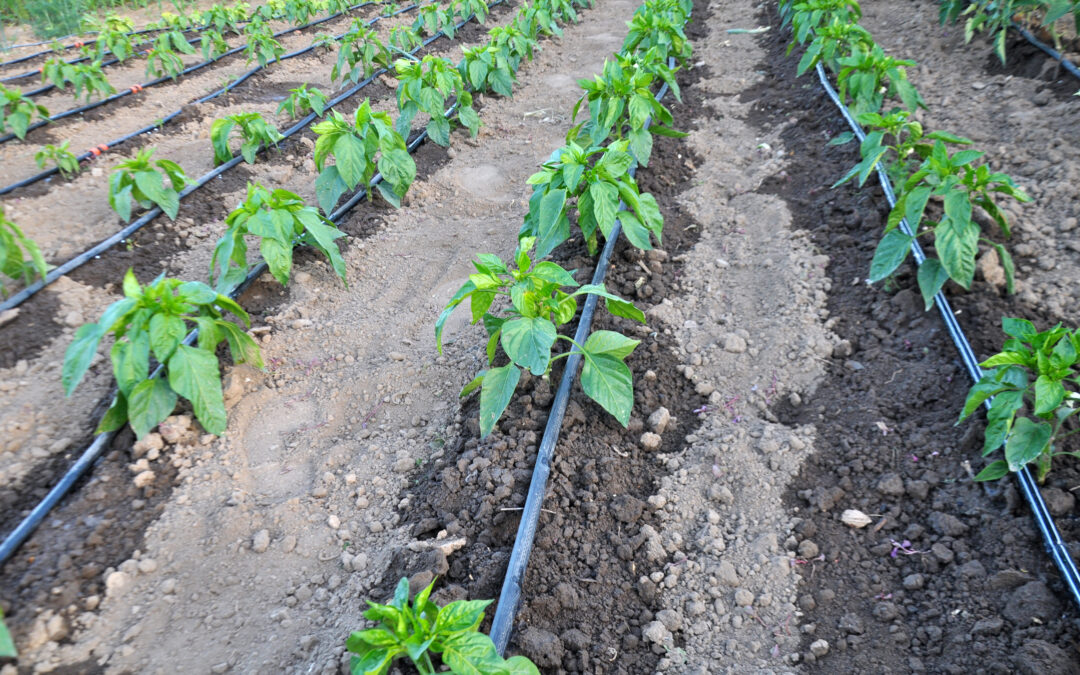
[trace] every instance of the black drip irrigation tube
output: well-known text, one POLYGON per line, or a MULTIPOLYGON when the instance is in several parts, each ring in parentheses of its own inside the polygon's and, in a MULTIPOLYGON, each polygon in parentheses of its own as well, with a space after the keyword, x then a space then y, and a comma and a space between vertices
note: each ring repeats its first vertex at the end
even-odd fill
MULTIPOLYGON (((489 634, 499 655, 503 655, 508 645, 515 617, 520 604, 525 574, 533 546, 555 449, 560 436, 562 424, 573 384, 582 359, 581 352, 572 352, 567 359, 538 450, 527 496, 489 634)), ((616 221, 599 256, 591 283, 597 285, 602 284, 615 246, 621 232, 621 223, 616 221)), ((574 338, 576 344, 584 344, 589 335, 599 296, 589 294, 585 301, 574 338)), ((654 97, 661 101, 669 87, 665 82, 654 97)), ((636 174, 637 166, 630 168, 631 178, 636 174)), ((674 67, 674 58, 669 60, 669 67, 674 67)), ((646 130, 652 120, 647 120, 645 126, 646 130)))
MULTIPOLYGON (((1042 536, 1046 549, 1061 573, 1064 582, 1077 606, 1080 607, 1080 574, 1059 531, 1056 527, 1035 481, 1026 465, 1017 475, 1021 489, 1030 506, 1038 529, 1042 536)), ((940 290, 935 296, 935 303, 967 371, 973 382, 977 382, 984 376, 978 360, 944 293, 940 290)), ((855 135, 862 141, 865 137, 864 131, 841 100, 829 81, 822 64, 818 63, 816 68, 819 79, 827 95, 840 111, 855 135)), ((900 221, 900 229, 912 239, 911 249, 917 265, 922 265, 926 257, 905 217, 900 221)), ((883 168, 879 164, 876 170, 882 188, 891 207, 895 206, 895 195, 891 182, 883 168)), ((988 410, 992 403, 991 398, 984 403, 988 410)))
MULTIPOLYGON (((74 484, 95 464, 120 430, 99 433, 62 478, 38 504, 0 544, 0 567, 7 562, 21 545, 71 489, 74 484)), ((384 179, 379 171, 374 175, 366 188, 361 188, 340 207, 330 214, 329 219, 336 224, 367 195, 369 191, 384 179)), ((236 298, 254 282, 269 266, 263 261, 254 267, 237 287, 228 293, 229 297, 236 298)), ((387 69, 382 69, 351 90, 327 103, 327 110, 340 103, 387 69)), ((412 154, 428 137, 427 129, 423 129, 407 146, 407 151, 412 154)), ((412 56, 427 45, 445 35, 441 30, 408 53, 412 56)), ((199 334, 196 328, 185 337, 183 344, 192 345, 199 334)), ((471 15, 454 26, 456 32, 474 18, 475 14, 471 15)), ((150 379, 160 377, 163 367, 160 363, 150 375, 150 379)), ((486 6, 489 10, 508 0, 496 0, 486 6)), ((448 118, 457 107, 456 103, 445 114, 448 118)), ((307 116, 314 119, 313 113, 307 116)))
MULTIPOLYGON (((160 128, 166 123, 181 115, 184 106, 148 125, 77 155, 75 159, 80 162, 92 159, 111 149, 127 141, 160 128)), ((197 105, 214 99, 231 91, 251 77, 263 70, 264 66, 259 65, 240 75, 231 83, 186 105, 197 105)), ((17 189, 28 186, 59 173, 59 167, 52 167, 27 178, 0 188, 0 197, 17 189)), ((421 6, 415 2, 388 15, 380 15, 367 22, 368 27, 383 19, 392 18, 416 9, 421 6)), ((310 46, 291 53, 282 55, 279 60, 289 59, 311 52, 316 47, 310 46)), ((363 3, 360 7, 371 3, 363 3)), ((334 39, 341 39, 341 35, 334 39)))
MULTIPOLYGON (((1020 35, 1033 45, 1044 52, 1059 63, 1066 71, 1078 79, 1080 79, 1080 68, 1067 59, 1059 52, 1050 46, 1044 43, 1034 36, 1029 30, 1014 21, 1012 25, 1020 35)), ((1080 11, 1079 7, 1076 11, 1080 11)))
MULTIPOLYGON (((62 119, 89 111, 125 97, 139 93, 147 88, 168 82, 174 82, 177 78, 199 70, 246 49, 245 45, 233 48, 214 59, 204 61, 189 67, 179 73, 176 78, 169 76, 160 77, 140 85, 136 85, 100 100, 61 112, 29 125, 27 129, 27 133, 62 119)), ((318 20, 274 34, 275 38, 327 22, 342 16, 344 11, 318 20)), ((218 92, 225 91, 235 86, 261 70, 263 66, 259 65, 239 77, 232 83, 218 92)), ((274 63, 307 53, 315 49, 315 44, 281 56, 274 63)), ((14 132, 0 136, 0 144, 16 139, 14 132)), ((349 8, 348 12, 375 3, 371 2, 364 2, 349 8)))

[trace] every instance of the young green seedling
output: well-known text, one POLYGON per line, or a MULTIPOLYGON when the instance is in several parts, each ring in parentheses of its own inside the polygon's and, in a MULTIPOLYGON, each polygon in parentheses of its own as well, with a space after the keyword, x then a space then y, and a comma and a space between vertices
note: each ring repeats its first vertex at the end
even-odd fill
POLYGON ((186 282, 161 276, 146 286, 140 285, 130 269, 122 282, 125 298, 108 306, 98 323, 81 325, 67 350, 62 370, 62 381, 66 397, 70 395, 81 381, 94 358, 101 339, 110 333, 116 338, 110 352, 114 376, 119 390, 116 398, 97 429, 98 433, 117 429, 129 422, 138 439, 142 438, 173 412, 179 396, 191 402, 196 417, 207 432, 220 436, 226 430, 226 418, 216 349, 220 342, 227 341, 234 362, 262 367, 260 350, 254 340, 236 324, 222 317, 227 310, 250 326, 249 316, 237 303, 200 282, 186 282), (150 379, 150 355, 165 367, 164 377, 150 379), (183 340, 191 328, 200 329, 196 346, 184 344, 183 340))
POLYGON ((121 217, 127 223, 131 218, 131 202, 133 198, 142 208, 150 208, 155 204, 174 221, 177 215, 179 204, 179 192, 187 185, 188 181, 182 169, 177 163, 163 159, 153 162, 158 168, 154 170, 150 160, 155 148, 144 148, 139 150, 135 158, 122 162, 113 168, 109 185, 109 204, 121 217))
POLYGON ((348 80, 355 84, 361 80, 370 77, 377 69, 389 67, 393 60, 390 51, 379 39, 375 30, 364 28, 350 30, 342 39, 339 48, 337 61, 331 72, 331 81, 348 80))
POLYGON ((643 5, 636 11, 629 24, 629 31, 622 47, 622 53, 643 52, 655 48, 660 59, 665 62, 670 57, 675 58, 681 67, 692 56, 692 48, 683 28, 686 21, 686 14, 676 1, 663 3, 663 9, 649 5, 643 5))
POLYGON ((477 92, 487 92, 492 91, 502 96, 511 97, 515 80, 514 73, 505 51, 491 44, 485 44, 472 47, 463 47, 463 59, 458 67, 459 73, 464 80, 468 81, 473 90, 477 92))
POLYGON ((72 64, 66 63, 61 57, 55 57, 46 61, 42 69, 42 81, 51 83, 61 90, 71 84, 73 95, 77 100, 85 92, 85 97, 87 101, 95 94, 104 97, 115 93, 115 89, 108 81, 104 74, 101 60, 72 64))
POLYGON ((450 39, 454 39, 456 24, 456 16, 452 7, 443 8, 436 4, 429 4, 420 8, 417 18, 413 24, 413 29, 418 32, 422 30, 429 35, 435 35, 442 32, 450 39))
POLYGON ((233 159, 234 155, 229 145, 229 137, 234 128, 238 130, 241 136, 240 152, 246 162, 253 165, 259 147, 274 147, 284 138, 275 126, 266 121, 260 112, 234 114, 216 120, 212 123, 210 136, 214 152, 215 166, 233 159))
POLYGON ((322 91, 314 87, 309 90, 306 83, 297 88, 290 89, 290 94, 279 106, 276 112, 279 114, 283 111, 287 112, 291 118, 295 119, 306 115, 311 112, 315 112, 317 116, 322 117, 325 111, 328 98, 322 91))
POLYGON ((7 297, 7 289, 4 283, 4 277, 28 285, 36 275, 43 278, 49 269, 36 243, 22 232, 20 228, 7 218, 2 205, 0 205, 0 296, 7 297))
POLYGON ((246 29, 247 39, 246 52, 248 65, 253 61, 257 61, 263 68, 271 61, 277 62, 285 52, 285 48, 274 38, 271 28, 263 22, 253 20, 246 29))
POLYGON ((856 113, 881 111, 887 97, 898 97, 907 109, 913 111, 920 107, 926 107, 919 93, 906 77, 906 67, 915 66, 915 61, 898 59, 888 56, 877 43, 868 49, 861 43, 854 43, 850 54, 837 59, 837 64, 840 69, 837 75, 838 92, 841 100, 856 113))
POLYGON ((423 40, 417 31, 410 26, 406 26, 402 25, 391 28, 389 39, 389 46, 403 53, 408 53, 422 45, 423 40))
POLYGON ((178 51, 185 54, 195 54, 195 48, 188 43, 180 31, 170 31, 159 35, 155 41, 153 47, 147 55, 146 74, 154 79, 167 76, 175 80, 185 68, 183 62, 176 52, 178 51))
POLYGON ((451 672, 475 675, 539 675, 539 671, 533 663, 523 656, 515 656, 505 660, 498 655, 492 639, 478 630, 490 600, 473 601, 459 600, 440 608, 429 600, 435 581, 416 594, 410 606, 408 578, 401 578, 389 606, 367 601, 369 607, 364 613, 365 618, 379 623, 379 627, 353 632, 347 640, 347 649, 352 655, 350 668, 353 675, 384 675, 397 659, 408 657, 421 675, 433 675, 438 671, 436 660, 451 672))
POLYGON ((571 129, 566 138, 583 145, 601 145, 610 137, 628 139, 630 148, 642 166, 647 166, 653 146, 653 134, 680 138, 687 134, 671 129, 673 119, 670 112, 654 97, 652 89, 655 77, 659 77, 670 85, 674 94, 679 98, 679 90, 672 71, 663 63, 655 47, 643 54, 619 55, 613 60, 605 61, 603 72, 592 80, 579 80, 579 84, 585 92, 572 109, 575 121, 583 102, 588 104, 589 118, 571 129), (646 122, 651 120, 649 127, 645 127, 646 122))
POLYGON ((480 430, 484 437, 491 432, 508 405, 519 381, 523 367, 538 376, 547 376, 554 362, 573 353, 580 353, 585 361, 581 376, 582 389, 625 427, 628 423, 633 405, 632 375, 624 360, 639 342, 612 331, 594 331, 583 345, 557 332, 557 328, 569 322, 577 312, 577 297, 591 294, 604 298, 611 314, 644 323, 644 314, 629 302, 607 292, 603 285, 579 285, 570 273, 555 263, 546 261, 534 264, 529 254, 536 242, 535 237, 522 237, 512 263, 508 265, 492 254, 480 254, 473 264, 477 271, 457 292, 438 318, 435 328, 437 348, 441 354, 443 326, 453 310, 469 299, 473 324, 482 321, 489 336, 487 347, 488 368, 480 372, 461 392, 462 397, 480 388, 480 430), (558 339, 569 342, 572 350, 552 356, 552 348, 558 339), (508 296, 511 306, 493 312, 492 307, 498 296, 508 296), (509 361, 505 366, 492 367, 500 346, 509 361))
POLYGON ((134 29, 134 23, 132 19, 118 16, 111 12, 104 20, 90 19, 85 26, 88 31, 99 32, 95 43, 97 58, 103 59, 110 53, 122 62, 130 58, 138 47, 138 43, 133 42, 131 33, 134 29))
POLYGON ((42 147, 35 155, 35 161, 39 168, 44 169, 47 163, 52 162, 64 178, 69 178, 79 173, 81 169, 80 163, 75 155, 69 151, 69 141, 65 140, 59 145, 48 144, 42 147))
POLYGON ((490 41, 489 45, 504 57, 511 74, 517 71, 522 61, 527 60, 531 61, 534 57, 534 50, 537 43, 536 37, 526 34, 521 27, 515 24, 505 26, 495 26, 489 30, 490 41))
POLYGON ((346 267, 335 240, 345 236, 334 224, 320 215, 317 209, 306 205, 298 195, 281 189, 271 191, 261 185, 249 183, 246 201, 228 215, 225 222, 227 229, 215 246, 210 265, 210 280, 220 292, 230 292, 245 279, 248 271, 246 234, 260 237, 259 250, 271 273, 283 286, 288 284, 293 260, 293 249, 298 245, 309 245, 325 255, 340 278, 345 281, 346 267))
POLYGON ((427 55, 420 61, 399 58, 394 64, 399 82, 397 90, 397 102, 400 113, 396 127, 398 132, 403 138, 407 138, 411 128, 411 123, 417 113, 423 112, 429 116, 427 130, 431 140, 444 147, 448 147, 450 142, 450 120, 446 115, 447 97, 456 96, 457 106, 456 119, 469 130, 472 137, 477 135, 480 124, 479 116, 472 106, 472 95, 466 89, 461 75, 451 62, 441 57, 427 55))
POLYGON ((3 619, 3 610, 0 608, 0 659, 14 659, 18 658, 18 653, 11 635, 3 619))
POLYGON ((598 231, 606 238, 610 236, 617 219, 621 222, 623 233, 631 244, 642 250, 652 249, 651 234, 661 240, 663 221, 657 202, 651 194, 640 192, 629 171, 634 159, 627 151, 627 141, 615 141, 606 148, 594 147, 584 148, 572 142, 553 153, 540 172, 533 174, 527 181, 535 187, 523 225, 519 236, 535 236, 538 241, 538 257, 545 256, 570 236, 569 211, 576 205, 578 226, 581 230, 590 253, 594 255, 598 248, 598 231))
POLYGON ((222 55, 227 52, 230 48, 223 35, 219 30, 209 28, 202 31, 200 37, 200 46, 202 55, 205 60, 215 60, 222 55))
POLYGON ((20 139, 25 139, 29 126, 35 115, 41 119, 48 119, 49 111, 43 106, 35 103, 32 99, 22 94, 21 90, 13 87, 9 88, 0 83, 0 132, 10 132, 20 139))
POLYGON ((950 153, 943 140, 937 139, 918 169, 901 185, 895 208, 890 212, 885 232, 871 262, 870 281, 875 282, 887 278, 906 259, 913 239, 898 229, 901 219, 905 218, 917 236, 932 235, 937 258, 928 258, 919 268, 918 281, 927 308, 932 306, 934 296, 949 278, 967 289, 973 282, 979 243, 994 247, 1000 256, 1009 292, 1014 292, 1014 267, 1011 257, 1003 246, 981 235, 982 228, 973 216, 973 207, 977 206, 987 213, 1006 237, 1012 234, 1005 214, 994 201, 994 193, 1006 195, 1023 203, 1031 200, 1005 173, 992 173, 986 165, 973 165, 984 153, 972 149, 950 153), (930 197, 941 198, 944 209, 942 218, 931 227, 922 225, 925 210, 930 197))
POLYGON ((994 480, 1034 463, 1037 481, 1043 482, 1051 468, 1053 458, 1065 455, 1080 457, 1080 452, 1060 450, 1060 442, 1080 429, 1071 418, 1080 411, 1080 330, 1069 331, 1059 324, 1050 330, 1038 332, 1032 323, 1024 319, 1003 318, 1003 330, 1011 338, 1006 340, 1002 352, 991 357, 979 365, 993 369, 971 388, 958 423, 974 413, 984 402, 993 397, 988 413, 983 455, 988 456, 1004 446, 1005 459, 992 462, 976 476, 976 480, 994 480))
MULTIPOLYGON (((384 179, 377 185, 378 192, 393 206, 400 207, 400 201, 415 178, 416 166, 401 135, 394 130, 390 116, 386 112, 373 112, 366 98, 356 112, 352 124, 335 110, 327 119, 312 127, 317 136, 314 158, 319 175, 315 184, 320 206, 329 215, 343 194, 350 190, 369 185, 377 167, 384 179), (335 164, 327 166, 326 159, 334 156, 335 164)), ((373 194, 369 191, 369 201, 373 194)))

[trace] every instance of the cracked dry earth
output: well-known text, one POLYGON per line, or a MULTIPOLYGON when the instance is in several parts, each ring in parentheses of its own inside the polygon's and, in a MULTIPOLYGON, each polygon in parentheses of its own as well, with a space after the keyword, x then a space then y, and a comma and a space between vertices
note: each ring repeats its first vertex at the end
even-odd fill
MULTIPOLYGON (((860 284, 883 216, 877 193, 826 189, 852 162, 849 148, 824 148, 842 124, 809 81, 796 80, 771 8, 734 0, 696 3, 690 27, 695 65, 680 75, 683 101, 667 101, 686 139, 661 139, 638 184, 656 195, 665 219, 664 245, 645 255, 621 247, 614 257, 607 284, 646 311, 648 325, 637 329, 601 316, 599 327, 634 331, 643 343, 629 360, 637 391, 630 428, 623 431, 576 390, 569 409, 510 647, 552 673, 971 672, 1075 673, 1080 631, 1014 492, 990 499, 967 479, 962 465, 981 443, 978 427, 951 427, 966 387, 936 318, 913 307, 910 272, 890 292, 860 284), (880 526, 854 532, 839 522, 845 507, 885 516, 880 526), (892 558, 889 541, 908 538, 919 554, 892 558), (772 33, 729 32, 772 24, 772 33)), ((482 331, 457 314, 447 327, 445 355, 433 350, 433 319, 467 274, 475 252, 510 253, 530 192, 524 180, 563 142, 579 78, 591 76, 620 44, 635 2, 601 0, 521 71, 514 98, 484 101, 480 138, 419 151, 420 178, 399 212, 362 204, 346 221, 348 289, 321 261, 303 254, 289 289, 260 281, 241 300, 254 310, 267 370, 231 369, 226 379, 230 424, 225 438, 205 437, 181 414, 142 444, 123 437, 89 480, 52 515, 0 574, 0 597, 23 655, 13 672, 206 673, 347 672, 344 637, 362 623, 363 598, 381 599, 403 574, 417 584, 439 575, 438 600, 497 595, 553 387, 547 380, 526 377, 503 422, 488 439, 478 439, 475 403, 455 395, 483 363, 482 331)), ((967 313, 1014 311, 1031 317, 1060 316, 1058 294, 988 302, 957 298, 967 313)), ((1076 514, 1067 472, 1046 494, 1068 534, 1076 514)), ((919 78, 960 77, 984 61, 971 55, 966 65, 935 58, 919 78)), ((22 430, 38 444, 80 432, 51 427, 43 410, 22 430)), ((572 240, 553 256, 584 279, 592 264, 572 240)), ((885 2, 867 2, 875 35, 895 29, 885 2)), ((1066 270, 1070 247, 1059 246, 1052 265, 1028 265, 1034 275, 1066 270)), ((43 370, 40 360, 2 371, 8 383, 43 370)), ((985 319, 972 335, 982 355, 997 337, 985 319)), ((1032 227, 1024 244, 1055 236, 1055 228, 1032 227)), ((1012 86, 1045 88, 1017 74, 1012 86)), ((918 25, 934 26, 926 1, 918 25)), ((1071 111, 1064 99, 1038 109, 1071 111)))

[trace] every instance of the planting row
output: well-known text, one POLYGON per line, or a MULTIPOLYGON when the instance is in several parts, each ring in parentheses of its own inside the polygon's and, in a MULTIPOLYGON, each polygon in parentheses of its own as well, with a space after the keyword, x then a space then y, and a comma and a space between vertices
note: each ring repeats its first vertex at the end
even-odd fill
MULTIPOLYGON (((966 138, 946 131, 927 131, 914 118, 915 111, 925 105, 916 88, 906 78, 905 69, 915 62, 889 57, 858 22, 862 15, 856 2, 844 0, 817 0, 798 2, 781 2, 782 14, 792 27, 795 38, 790 47, 807 45, 798 67, 799 75, 820 64, 836 74, 838 94, 867 133, 860 147, 861 160, 836 185, 858 178, 861 186, 880 164, 884 166, 896 193, 896 202, 870 266, 869 282, 890 278, 907 257, 916 238, 928 249, 926 260, 919 267, 917 279, 927 310, 949 279, 966 289, 971 286, 980 245, 994 248, 1005 271, 1008 292, 1014 292, 1014 265, 1007 249, 984 232, 984 227, 995 226, 1007 238, 1011 228, 997 200, 1006 197, 1025 203, 1031 199, 1005 174, 992 171, 966 138)), ((993 461, 978 474, 977 480, 994 480, 1034 463, 1039 481, 1045 480, 1053 456, 1069 454, 1058 447, 1063 438, 1075 432, 1069 420, 1080 411, 1080 381, 1076 366, 1080 359, 1080 334, 1058 326, 1040 333, 1028 320, 1003 319, 1003 326, 1008 338, 1001 353, 980 364, 991 370, 973 387, 959 419, 967 418, 982 404, 991 400, 983 456, 993 455, 1004 446, 1004 459, 993 461)), ((846 143, 854 137, 847 132, 830 143, 846 143)))
MULTIPOLYGON (((558 330, 577 315, 577 299, 592 295, 604 298, 609 313, 644 323, 644 315, 632 304, 608 292, 602 284, 580 285, 571 273, 552 261, 540 260, 569 238, 575 223, 593 256, 598 252, 598 238, 618 236, 619 227, 633 246, 643 250, 652 249, 652 236, 660 242, 663 224, 654 196, 639 191, 634 178, 634 167, 648 164, 654 134, 683 135, 671 128, 672 116, 653 95, 653 85, 665 82, 679 95, 673 74, 691 54, 683 29, 691 4, 672 0, 648 0, 634 14, 624 46, 593 80, 580 80, 584 93, 572 110, 574 121, 587 108, 589 117, 570 129, 566 142, 528 181, 534 188, 512 261, 505 262, 493 254, 478 254, 473 264, 476 269, 436 320, 435 337, 440 352, 443 325, 455 308, 468 301, 472 323, 482 323, 488 335, 486 350, 488 365, 460 392, 463 397, 480 390, 479 430, 486 437, 494 428, 514 394, 523 370, 547 378, 557 360, 577 354, 583 361, 581 390, 626 427, 634 403, 631 372, 624 361, 640 342, 614 331, 595 331, 581 344, 558 330), (570 344, 564 352, 555 348, 559 340, 570 344)), ((440 646, 446 642, 434 617, 439 610, 426 601, 432 586, 421 591, 412 609, 408 604, 408 578, 400 581, 392 608, 374 604, 364 617, 381 622, 381 627, 352 633, 348 641, 353 674, 376 675, 386 672, 395 659, 407 656, 422 673, 434 672, 428 653, 442 651, 442 660, 454 672, 535 672, 534 665, 517 656, 519 671, 502 662, 490 638, 473 633, 477 660, 468 668, 440 646)), ((490 601, 473 601, 472 630, 477 628, 490 601)))
POLYGON ((956 23, 964 18, 964 40, 969 43, 977 33, 987 33, 992 35, 994 51, 1003 64, 1006 60, 1006 39, 1009 28, 1016 22, 1030 26, 1036 26, 1047 33, 1057 49, 1061 51, 1063 36, 1062 23, 1071 23, 1073 38, 1080 32, 1080 4, 1072 0, 1014 0, 991 2, 971 2, 967 0, 940 0, 939 18, 942 24, 956 23))

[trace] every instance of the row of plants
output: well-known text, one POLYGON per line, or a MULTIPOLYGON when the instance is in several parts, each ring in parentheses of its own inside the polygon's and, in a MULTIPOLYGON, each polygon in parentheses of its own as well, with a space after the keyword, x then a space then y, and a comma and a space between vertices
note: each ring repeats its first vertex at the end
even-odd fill
POLYGON ((1014 22, 1029 26, 1036 26, 1046 31, 1058 51, 1062 50, 1063 25, 1071 22, 1072 38, 1080 31, 1080 2, 1070 0, 940 0, 939 17, 942 25, 963 21, 965 43, 970 42, 976 34, 985 33, 992 35, 993 49, 1003 64, 1006 60, 1007 32, 1014 22))
MULTIPOLYGON (((129 270, 123 285, 125 298, 111 305, 98 322, 80 327, 66 353, 61 377, 66 396, 71 394, 85 376, 102 339, 111 334, 114 340, 111 352, 114 376, 119 392, 97 431, 111 431, 129 422, 140 439, 173 411, 179 396, 188 400, 199 422, 210 434, 223 434, 226 422, 216 348, 226 340, 234 362, 262 366, 258 347, 244 331, 223 316, 225 311, 247 324, 249 316, 229 296, 253 269, 248 259, 248 239, 256 237, 260 256, 276 280, 288 285, 295 246, 311 246, 326 256, 335 272, 345 281, 345 264, 335 241, 345 235, 321 213, 293 192, 249 183, 246 199, 226 217, 226 231, 217 243, 212 256, 207 283, 159 277, 143 287, 129 270), (162 378, 150 377, 150 355, 162 366, 162 378), (193 346, 182 343, 191 328, 198 328, 198 343, 193 346)), ((354 117, 364 130, 351 126, 352 132, 334 135, 324 124, 344 118, 333 110, 330 119, 314 127, 320 135, 315 156, 323 161, 328 136, 344 175, 353 178, 352 169, 375 162, 373 154, 357 159, 356 150, 364 147, 369 128, 386 128, 376 143, 380 155, 376 165, 402 194, 415 175, 415 163, 386 113, 373 113, 365 99, 354 117)), ((126 221, 131 219, 132 202, 148 209, 158 206, 171 219, 177 218, 180 192, 190 183, 181 166, 167 159, 154 160, 151 147, 114 167, 109 184, 109 205, 126 221)), ((240 114, 217 120, 212 126, 212 145, 218 162, 234 157, 228 141, 234 130, 241 136, 241 153, 252 162, 258 149, 276 145, 282 134, 257 113, 240 114)), ((302 115, 305 106, 322 108, 325 98, 316 90, 299 87, 283 105, 302 115)), ((441 108, 433 113, 446 121, 441 108)), ((414 62, 402 58, 402 67, 414 62)), ((328 216, 334 205, 323 208, 328 216)))
MULTIPOLYGON (((951 280, 966 290, 971 287, 980 246, 996 250, 1005 274, 1007 293, 1015 292, 1015 266, 1007 249, 983 232, 983 222, 1008 238, 1012 229, 998 201, 1004 197, 1027 203, 1030 199, 1007 174, 993 171, 967 138, 945 131, 927 131, 913 116, 925 103, 904 71, 915 62, 889 57, 860 24, 861 9, 855 0, 782 0, 779 7, 785 24, 790 23, 794 37, 788 51, 801 44, 806 47, 798 65, 799 76, 820 64, 834 73, 840 98, 867 132, 860 146, 861 160, 833 186, 857 179, 861 187, 879 165, 884 167, 896 193, 896 201, 872 260, 868 281, 875 282, 890 278, 907 258, 913 241, 919 239, 928 256, 917 272, 917 282, 928 310, 936 295, 951 280), (905 219, 914 237, 899 228, 905 219)), ((1059 325, 1041 332, 1026 320, 1006 318, 1002 320, 1007 339, 1001 352, 980 364, 990 370, 972 387, 959 420, 967 419, 981 404, 990 403, 983 455, 993 455, 1003 448, 1003 458, 991 462, 976 476, 976 480, 994 480, 1033 464, 1038 481, 1045 480, 1055 456, 1078 454, 1060 449, 1064 438, 1079 431, 1074 417, 1080 410, 1080 385, 1076 365, 1080 359, 1080 337, 1059 325)), ((854 136, 847 132, 829 142, 834 145, 849 142, 854 136)), ((972 3, 970 13, 989 11, 986 3, 972 3)), ((1003 3, 1016 9, 1021 3, 1003 3)))
MULTIPOLYGON (((602 285, 580 285, 569 271, 543 257, 569 237, 572 217, 596 255, 597 230, 607 239, 618 219, 632 246, 651 249, 651 236, 661 237, 662 219, 653 196, 639 192, 630 169, 646 163, 654 132, 673 135, 671 114, 652 96, 653 77, 667 81, 679 95, 667 57, 675 57, 680 65, 691 53, 682 28, 689 15, 689 1, 649 0, 636 11, 626 43, 594 80, 582 80, 583 95, 574 108, 574 119, 586 104, 590 116, 569 130, 566 141, 528 182, 535 187, 512 260, 505 262, 493 254, 478 254, 473 264, 476 269, 436 320, 436 343, 440 352, 443 324, 454 309, 467 301, 473 324, 482 322, 488 335, 486 348, 488 364, 461 392, 462 397, 480 390, 480 429, 486 437, 493 429, 515 392, 523 369, 547 378, 555 362, 576 353, 584 360, 580 383, 584 392, 626 427, 633 404, 632 375, 625 361, 639 342, 615 331, 594 331, 582 345, 557 330, 576 316, 578 299, 592 294, 603 298, 610 313, 644 323, 644 316, 634 305, 607 292, 602 285), (553 347, 559 339, 570 344, 569 349, 553 355, 553 347), (657 124, 645 126, 650 116, 657 124)), ((352 633, 347 642, 353 675, 383 675, 398 658, 409 658, 421 674, 438 672, 430 653, 437 653, 451 672, 494 674, 539 672, 521 655, 503 662, 489 637, 477 632, 489 601, 458 601, 440 610, 428 600, 431 584, 408 605, 409 580, 402 578, 390 606, 370 603, 364 617, 381 623, 378 627, 352 633), (441 620, 452 609, 452 621, 441 620)), ((467 79, 479 87, 494 68, 507 67, 511 78, 516 67, 498 59, 483 60, 478 50, 472 63, 479 64, 467 79)))

